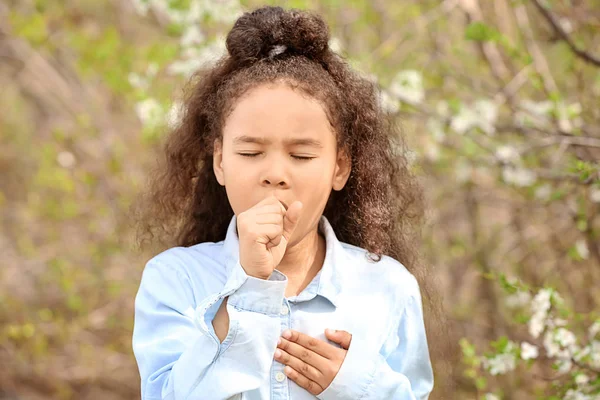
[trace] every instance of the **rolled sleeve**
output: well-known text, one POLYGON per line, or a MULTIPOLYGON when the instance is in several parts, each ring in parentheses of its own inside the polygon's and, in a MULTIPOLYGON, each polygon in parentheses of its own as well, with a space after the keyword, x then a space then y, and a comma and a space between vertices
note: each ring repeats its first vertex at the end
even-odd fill
POLYGON ((194 305, 194 296, 188 276, 178 268, 167 263, 152 261, 145 268, 135 304, 135 318, 132 345, 140 371, 142 395, 143 400, 167 399, 178 400, 197 398, 227 399, 240 394, 260 389, 268 380, 273 357, 280 331, 280 322, 274 311, 281 308, 288 277, 276 271, 267 281, 247 276, 239 263, 234 267, 223 289, 218 294, 206 296, 199 304, 194 305), (227 307, 230 321, 229 330, 224 342, 220 343, 213 329, 208 328, 212 321, 207 321, 207 309, 230 295, 227 307))
POLYGON ((285 275, 275 269, 267 281, 266 280, 246 275, 238 261, 235 267, 236 273, 242 277, 237 279, 244 281, 237 290, 229 296, 228 304, 241 310, 250 311, 270 315, 278 315, 280 311, 282 302, 283 301, 287 284, 287 279, 285 275))

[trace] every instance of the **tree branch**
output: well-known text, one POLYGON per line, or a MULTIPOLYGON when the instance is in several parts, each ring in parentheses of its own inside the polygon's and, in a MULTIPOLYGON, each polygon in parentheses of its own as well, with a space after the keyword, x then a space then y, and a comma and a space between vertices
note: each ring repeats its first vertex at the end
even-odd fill
POLYGON ((589 53, 579 48, 548 9, 541 4, 539 0, 533 0, 533 2, 536 7, 553 28, 556 33, 566 42, 574 53, 588 63, 592 64, 596 66, 600 67, 600 58, 589 53))

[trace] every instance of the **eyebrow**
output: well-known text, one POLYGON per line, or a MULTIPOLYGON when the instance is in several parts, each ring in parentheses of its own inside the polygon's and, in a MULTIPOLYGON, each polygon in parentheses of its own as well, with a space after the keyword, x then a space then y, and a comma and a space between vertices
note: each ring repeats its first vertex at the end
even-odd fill
MULTIPOLYGON (((308 138, 297 138, 293 139, 284 139, 284 145, 290 146, 291 145, 305 145, 315 147, 322 148, 323 146, 321 142, 317 140, 308 138)), ((236 144, 250 143, 263 144, 270 144, 271 140, 264 138, 260 137, 256 137, 245 135, 244 135, 234 138, 233 143, 236 144)))

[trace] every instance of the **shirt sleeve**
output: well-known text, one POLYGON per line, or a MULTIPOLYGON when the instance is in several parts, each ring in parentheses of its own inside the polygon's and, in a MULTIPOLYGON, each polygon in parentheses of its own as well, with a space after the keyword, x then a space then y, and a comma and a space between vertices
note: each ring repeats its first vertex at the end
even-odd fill
POLYGON ((270 370, 280 331, 279 315, 288 278, 276 269, 268 280, 248 276, 237 261, 223 289, 217 294, 207 295, 195 306, 191 283, 186 273, 175 267, 150 260, 144 270, 135 303, 135 313, 132 343, 141 378, 142 400, 171 399, 227 399, 237 394, 258 388, 268 382, 270 370), (228 295, 227 309, 230 322, 228 334, 221 344, 213 329, 208 328, 205 314, 209 308, 223 300, 228 295))
POLYGON ((378 352, 374 352, 367 344, 362 342, 360 337, 353 337, 344 361, 337 375, 331 383, 317 398, 324 400, 355 399, 366 400, 386 399, 393 400, 427 400, 433 388, 433 374, 425 331, 420 293, 417 289, 416 294, 409 297, 401 315, 397 332, 398 345, 394 351, 386 358, 378 352))

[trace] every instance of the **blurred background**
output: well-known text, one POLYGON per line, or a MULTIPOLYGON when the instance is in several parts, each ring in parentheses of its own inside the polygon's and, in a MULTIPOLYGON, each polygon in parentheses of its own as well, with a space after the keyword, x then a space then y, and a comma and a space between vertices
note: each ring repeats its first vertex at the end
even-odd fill
POLYGON ((134 299, 145 262, 160 250, 139 251, 135 248, 130 212, 169 125, 177 123, 181 87, 196 68, 209 64, 224 51, 224 36, 242 11, 265 4, 314 9, 331 24, 331 45, 356 68, 382 86, 381 102, 401 125, 410 146, 412 164, 425 186, 429 205, 423 252, 438 279, 450 325, 446 360, 434 360, 439 388, 451 383, 453 390, 437 390, 432 398, 459 399, 593 399, 600 390, 600 138, 600 0, 299 0, 259 2, 252 0, 2 0, 0 10, 0 399, 139 399, 139 375, 131 347, 134 299))

